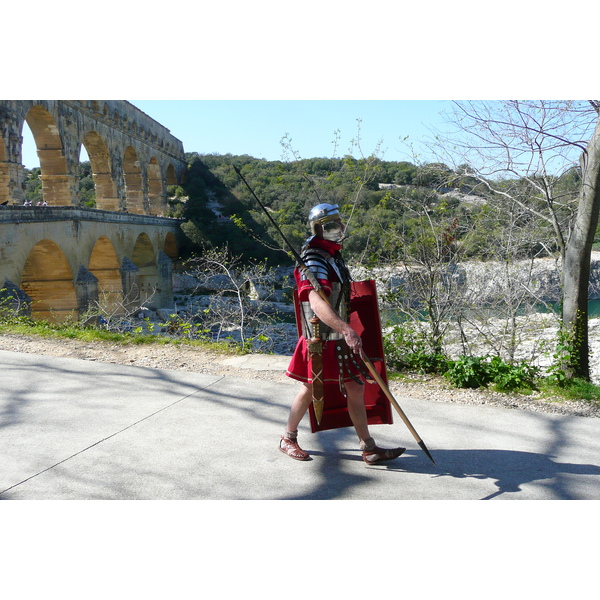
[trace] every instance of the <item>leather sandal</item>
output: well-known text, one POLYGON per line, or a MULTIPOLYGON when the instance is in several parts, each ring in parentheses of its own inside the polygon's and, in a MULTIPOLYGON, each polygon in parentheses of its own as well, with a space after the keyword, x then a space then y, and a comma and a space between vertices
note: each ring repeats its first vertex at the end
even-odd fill
POLYGON ((298 444, 297 441, 281 436, 279 447, 280 451, 286 454, 290 457, 296 460, 305 461, 310 459, 309 454, 301 449, 298 444))
POLYGON ((362 453, 363 460, 368 464, 374 464, 395 459, 402 455, 405 452, 406 448, 383 449, 376 446, 369 450, 364 450, 362 453))

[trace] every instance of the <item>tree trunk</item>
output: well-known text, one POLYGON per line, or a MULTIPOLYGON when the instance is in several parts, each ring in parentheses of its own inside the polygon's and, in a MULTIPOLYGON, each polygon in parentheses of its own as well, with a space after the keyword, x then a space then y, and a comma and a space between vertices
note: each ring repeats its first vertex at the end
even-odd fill
POLYGON ((564 369, 566 377, 570 379, 574 377, 589 380, 588 307, 588 292, 592 246, 598 222, 600 207, 600 118, 596 124, 594 132, 581 159, 582 173, 582 185, 576 219, 566 247, 563 275, 563 325, 569 338, 572 350, 570 358, 565 357, 564 369))

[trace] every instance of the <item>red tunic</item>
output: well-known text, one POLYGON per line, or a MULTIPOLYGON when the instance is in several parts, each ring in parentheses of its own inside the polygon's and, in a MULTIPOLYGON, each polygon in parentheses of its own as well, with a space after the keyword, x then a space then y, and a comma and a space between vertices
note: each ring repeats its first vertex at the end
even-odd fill
MULTIPOLYGON (((291 378, 307 383, 312 383, 312 375, 307 341, 304 336, 300 336, 286 373, 291 378)), ((336 352, 336 340, 331 340, 323 343, 323 383, 339 383, 339 370, 336 352)), ((310 282, 301 278, 301 271, 297 268, 294 273, 296 283, 299 303, 308 301, 310 291, 314 289, 310 282)), ((338 244, 317 238, 313 238, 309 243, 309 247, 317 247, 325 250, 332 255, 342 247, 338 244)), ((319 283, 328 297, 331 292, 331 282, 339 281, 335 273, 331 273, 332 280, 318 279, 319 283)), ((348 382, 351 377, 347 376, 343 379, 348 382)))
MULTIPOLYGON (((307 341, 304 337, 300 337, 285 375, 305 383, 312 383, 312 377, 310 361, 307 345, 307 341)), ((323 379, 324 383, 337 383, 339 380, 339 371, 335 345, 336 340, 323 343, 323 379)), ((349 381, 350 377, 345 375, 344 380, 349 381)))

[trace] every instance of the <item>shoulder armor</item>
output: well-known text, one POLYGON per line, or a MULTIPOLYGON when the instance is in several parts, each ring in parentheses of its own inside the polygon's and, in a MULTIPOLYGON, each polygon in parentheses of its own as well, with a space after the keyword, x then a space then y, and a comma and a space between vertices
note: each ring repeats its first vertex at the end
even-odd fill
MULTIPOLYGON (((308 251, 303 257, 305 265, 311 270, 317 279, 329 279, 328 261, 319 253, 312 252, 308 251)), ((306 279, 306 276, 303 271, 301 278, 302 280, 306 279)))

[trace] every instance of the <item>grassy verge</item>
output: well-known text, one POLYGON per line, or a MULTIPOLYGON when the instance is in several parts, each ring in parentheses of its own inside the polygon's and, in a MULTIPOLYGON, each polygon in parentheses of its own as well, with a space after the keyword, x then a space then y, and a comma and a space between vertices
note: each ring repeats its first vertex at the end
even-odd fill
POLYGON ((145 344, 168 345, 184 345, 226 354, 241 354, 245 353, 239 344, 234 344, 226 342, 213 342, 206 340, 198 340, 186 338, 174 338, 156 335, 127 332, 113 332, 91 327, 84 327, 76 325, 50 323, 43 321, 35 321, 24 318, 16 318, 0 322, 0 334, 32 335, 46 338, 59 339, 64 338, 90 342, 98 341, 103 342, 109 342, 124 345, 141 345, 145 344))
MULTIPOLYGON (((79 340, 87 342, 107 342, 124 345, 154 344, 159 345, 183 345, 225 354, 235 355, 247 353, 241 345, 227 342, 216 342, 184 338, 177 338, 129 332, 113 332, 97 328, 68 324, 57 324, 23 318, 0 319, 0 335, 5 334, 30 335, 58 339, 63 338, 79 340)), ((558 402, 563 401, 581 401, 600 405, 600 386, 587 381, 576 379, 560 385, 548 378, 538 377, 533 388, 542 398, 558 402)), ((400 381, 408 376, 409 371, 388 368, 388 379, 400 381)), ((529 387, 517 388, 509 391, 500 389, 490 384, 490 389, 506 393, 516 393, 520 395, 531 395, 533 390, 529 387)), ((480 388, 486 389, 487 385, 480 388)))
POLYGON ((552 398, 557 397, 569 401, 583 401, 600 405, 600 386, 584 380, 578 379, 574 379, 561 386, 547 379, 541 379, 539 385, 539 389, 543 395, 552 398))

